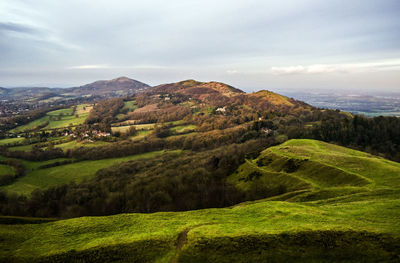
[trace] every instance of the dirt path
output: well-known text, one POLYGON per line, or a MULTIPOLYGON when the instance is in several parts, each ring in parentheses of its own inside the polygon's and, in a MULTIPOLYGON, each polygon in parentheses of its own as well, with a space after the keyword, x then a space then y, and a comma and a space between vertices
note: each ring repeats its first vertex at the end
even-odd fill
POLYGON ((178 258, 179 253, 182 249, 182 248, 187 242, 187 236, 190 230, 203 226, 208 225, 212 225, 216 223, 205 223, 203 224, 195 225, 187 228, 180 232, 177 239, 175 244, 176 250, 174 256, 172 257, 170 262, 172 263, 176 263, 178 258))

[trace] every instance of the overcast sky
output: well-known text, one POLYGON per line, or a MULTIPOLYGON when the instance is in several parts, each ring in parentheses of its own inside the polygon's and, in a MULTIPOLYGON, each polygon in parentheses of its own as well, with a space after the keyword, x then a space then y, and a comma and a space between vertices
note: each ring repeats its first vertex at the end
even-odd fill
POLYGON ((79 0, 58 1, 50 0, 0 0, 0 86, 30 86, 34 85, 62 87, 80 85, 100 79, 108 79, 125 76, 145 82, 151 85, 188 79, 207 81, 215 80, 230 84, 246 91, 262 89, 279 90, 314 89, 326 91, 333 90, 375 90, 400 91, 400 0, 394 0, 227 0, 171 0, 167 1, 79 0))

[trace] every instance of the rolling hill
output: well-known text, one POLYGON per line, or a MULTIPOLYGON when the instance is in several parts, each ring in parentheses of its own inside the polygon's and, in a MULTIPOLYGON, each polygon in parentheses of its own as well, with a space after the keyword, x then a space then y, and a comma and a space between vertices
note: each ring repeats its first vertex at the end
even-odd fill
POLYGON ((98 96, 107 97, 131 95, 137 92, 143 91, 150 86, 139 81, 135 80, 125 77, 120 77, 115 79, 109 80, 102 80, 98 81, 78 87, 66 89, 65 92, 68 93, 72 93, 77 96, 98 96))
POLYGON ((150 214, 125 214, 103 217, 84 217, 44 223, 40 220, 35 224, 28 220, 26 224, 11 224, 19 218, 1 218, 3 223, 0 227, 0 258, 9 262, 35 262, 76 261, 95 262, 99 260, 111 262, 389 262, 398 262, 400 253, 400 164, 362 152, 314 140, 290 140, 282 144, 266 149, 254 159, 247 159, 228 179, 244 191, 252 187, 260 187, 262 192, 285 188, 284 193, 270 198, 242 203, 232 207, 181 212, 166 212, 150 214))
POLYGON ((202 96, 208 96, 218 94, 230 97, 236 95, 245 93, 240 90, 226 84, 218 82, 201 82, 194 80, 186 80, 180 82, 160 85, 153 88, 153 92, 160 92, 179 93, 187 95, 194 95, 198 98, 202 96))
POLYGON ((149 85, 126 77, 121 77, 110 80, 104 80, 96 81, 92 83, 77 87, 65 88, 32 87, 8 88, 1 88, 0 93, 0 99, 19 104, 33 104, 37 103, 55 105, 58 103, 65 103, 76 100, 83 100, 90 101, 90 99, 101 99, 113 97, 120 97, 134 94, 137 92, 142 92, 150 87, 149 85))

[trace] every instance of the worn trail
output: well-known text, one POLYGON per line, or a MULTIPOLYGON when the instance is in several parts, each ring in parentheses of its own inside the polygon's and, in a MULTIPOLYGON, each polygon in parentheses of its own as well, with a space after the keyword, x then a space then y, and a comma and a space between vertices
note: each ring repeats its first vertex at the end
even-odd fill
POLYGON ((178 258, 179 253, 187 242, 187 236, 190 230, 203 226, 208 225, 212 225, 216 223, 205 223, 203 224, 202 224, 191 226, 187 228, 180 232, 177 239, 175 244, 176 250, 174 256, 172 257, 170 262, 172 263, 176 263, 178 258))

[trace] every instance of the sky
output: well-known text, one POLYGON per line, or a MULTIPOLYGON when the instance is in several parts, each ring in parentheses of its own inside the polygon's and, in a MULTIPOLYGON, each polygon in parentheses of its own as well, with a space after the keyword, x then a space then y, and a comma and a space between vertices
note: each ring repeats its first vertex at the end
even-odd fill
POLYGON ((220 81, 249 92, 262 89, 277 90, 319 90, 327 92, 332 90, 389 91, 400 91, 400 0, 274 0, 171 0, 167 1, 81 0, 56 1, 52 0, 0 0, 0 86, 6 87, 25 86, 40 86, 63 87, 77 86, 98 80, 126 76, 153 85, 189 79, 204 81, 220 81))

